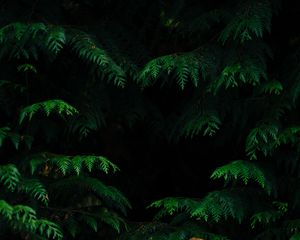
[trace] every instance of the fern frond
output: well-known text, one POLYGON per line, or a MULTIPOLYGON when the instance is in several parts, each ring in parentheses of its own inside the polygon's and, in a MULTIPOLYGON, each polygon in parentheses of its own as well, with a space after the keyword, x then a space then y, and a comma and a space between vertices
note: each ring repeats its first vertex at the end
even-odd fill
POLYGON ((88 63, 92 63, 96 66, 98 70, 98 74, 104 78, 109 81, 113 80, 115 85, 123 87, 125 86, 126 79, 126 75, 122 68, 114 62, 112 58, 108 55, 106 51, 98 46, 97 42, 92 39, 92 37, 82 32, 76 31, 74 35, 70 41, 70 45, 74 52, 77 53, 80 58, 88 62, 88 63))
POLYGON ((229 192, 223 191, 215 191, 209 193, 204 199, 199 202, 191 212, 191 216, 208 221, 210 218, 212 221, 219 222, 222 218, 226 219, 229 217, 236 219, 240 222, 243 220, 246 214, 246 211, 244 207, 241 207, 245 205, 238 196, 229 192))
POLYGON ((189 119, 183 126, 181 131, 181 135, 183 135, 191 137, 191 138, 197 135, 203 130, 203 136, 213 136, 220 127, 221 123, 221 121, 219 117, 216 112, 207 112, 205 113, 189 119))
POLYGON ((279 130, 277 125, 275 124, 269 124, 263 123, 265 124, 261 124, 250 131, 249 135, 247 136, 246 143, 246 152, 250 159, 257 159, 257 152, 260 151, 264 153, 264 155, 266 155, 270 153, 276 145, 278 142, 278 132, 279 130))
POLYGON ((21 230, 25 230, 32 234, 37 234, 42 237, 46 237, 52 239, 63 240, 63 235, 58 225, 50 221, 37 218, 36 211, 29 206, 19 205, 12 206, 5 201, 0 199, 0 213, 3 218, 15 229, 21 230))
POLYGON ((282 86, 281 82, 275 80, 273 81, 266 82, 262 87, 261 85, 261 91, 265 93, 271 94, 275 93, 273 94, 280 95, 282 93, 283 89, 283 84, 282 86))
POLYGON ((48 34, 46 42, 46 45, 50 51, 54 53, 56 55, 59 53, 66 43, 66 38, 65 31, 63 28, 56 26, 58 27, 52 27, 49 29, 48 30, 48 34))
POLYGON ((225 181, 235 180, 240 179, 245 183, 243 184, 248 184, 249 180, 251 179, 258 183, 269 195, 274 188, 274 182, 267 178, 264 169, 263 169, 256 164, 255 163, 241 160, 237 160, 216 169, 211 176, 212 179, 224 178, 225 181))
POLYGON ((168 198, 157 201, 151 204, 149 207, 162 208, 158 214, 157 213, 157 218, 160 218, 166 215, 172 215, 177 212, 185 210, 192 218, 201 219, 207 221, 211 220, 215 222, 220 222, 221 218, 228 219, 228 216, 238 220, 240 222, 245 218, 246 214, 246 209, 245 204, 242 200, 238 195, 228 191, 215 191, 209 193, 206 197, 199 201, 191 200, 193 199, 175 198, 168 198))
POLYGON ((98 228, 97 219, 94 217, 87 215, 82 215, 80 218, 80 220, 84 222, 92 229, 96 232, 97 232, 98 228))
POLYGON ((48 196, 47 191, 42 183, 38 180, 32 179, 28 180, 22 178, 20 173, 16 166, 12 164, 7 164, 9 165, 0 165, 0 182, 3 183, 6 188, 13 192, 17 190, 18 192, 22 192, 26 193, 30 195, 34 198, 41 201, 46 205, 48 204, 48 196))
POLYGON ((41 154, 34 157, 30 162, 31 170, 32 174, 39 168, 47 164, 57 167, 63 175, 70 174, 74 172, 79 176, 82 171, 84 166, 90 173, 95 168, 104 172, 107 174, 111 171, 114 172, 119 171, 118 166, 113 163, 106 158, 102 156, 97 156, 79 155, 73 156, 46 154, 41 154))
POLYGON ((0 214, 5 218, 9 220, 11 220, 12 219, 13 211, 14 210, 12 206, 7 203, 6 201, 2 200, 0 200, 0 214))
POLYGON ((223 44, 231 38, 235 40, 238 40, 243 43, 243 42, 254 39, 255 37, 262 38, 264 30, 270 31, 271 29, 272 8, 268 0, 257 0, 255 1, 242 1, 235 15, 229 23, 221 33, 219 39, 223 44))
POLYGON ((10 128, 8 127, 4 127, 0 128, 0 148, 2 145, 4 140, 7 136, 9 131, 10 131, 10 128))
POLYGON ((63 235, 62 231, 58 225, 50 221, 43 219, 39 219, 41 220, 37 220, 36 226, 37 224, 37 229, 40 235, 46 235, 48 239, 49 238, 56 239, 60 240, 63 239, 63 235))
POLYGON ((74 239, 80 230, 80 227, 79 222, 74 219, 75 218, 70 216, 63 221, 64 225, 64 226, 69 234, 71 234, 71 235, 74 239))
POLYGON ((178 198, 174 198, 168 197, 170 198, 166 198, 159 200, 155 201, 148 206, 148 208, 162 208, 158 214, 156 215, 156 219, 159 219, 166 215, 174 215, 174 214, 184 210, 189 211, 190 211, 192 207, 198 204, 198 202, 190 199, 178 198))
POLYGON ((258 224, 256 223, 267 224, 274 222, 281 218, 287 211, 287 203, 275 202, 272 204, 277 205, 276 208, 278 209, 272 209, 267 211, 259 212, 255 214, 251 217, 251 227, 254 228, 258 224))
POLYGON ((216 95, 221 88, 221 87, 225 87, 225 89, 237 87, 243 83, 248 83, 254 86, 259 85, 262 79, 267 79, 266 71, 264 66, 258 61, 253 59, 249 59, 244 61, 246 62, 237 63, 227 66, 223 69, 219 76, 216 80, 212 81, 208 87, 208 91, 216 95))
POLYGON ((175 54, 163 56, 152 60, 146 64, 140 72, 138 80, 141 83, 142 87, 146 87, 154 83, 163 74, 169 75, 172 73, 174 73, 177 83, 183 90, 187 82, 187 81, 191 79, 193 83, 197 88, 200 80, 200 75, 204 80, 207 76, 209 70, 213 64, 213 56, 206 56, 206 51, 195 51, 191 52, 179 54, 175 54))
POLYGON ((35 179, 24 179, 26 180, 22 180, 18 186, 18 191, 20 192, 24 192, 31 195, 34 199, 40 200, 42 202, 47 206, 49 201, 48 194, 48 193, 45 187, 39 180, 35 179))
POLYGON ((9 190, 13 191, 16 189, 17 185, 20 181, 21 175, 19 171, 16 166, 12 164, 7 164, 9 165, 0 165, 0 182, 2 182, 9 190))
POLYGON ((37 112, 42 111, 48 116, 53 112, 57 113, 58 115, 62 115, 64 114, 69 115, 73 115, 78 113, 78 110, 64 101, 62 100, 49 100, 47 101, 41 102, 33 104, 22 109, 20 113, 19 121, 20 125, 26 117, 28 117, 30 121, 32 118, 37 112))
POLYGON ((285 144, 289 143, 294 144, 298 142, 298 138, 300 131, 300 127, 296 126, 290 126, 292 127, 288 127, 280 132, 278 136, 278 144, 285 144))
POLYGON ((21 64, 23 65, 19 65, 17 68, 18 71, 26 72, 30 71, 34 73, 37 73, 37 69, 35 68, 36 67, 30 64, 21 64))
POLYGON ((65 195, 72 194, 72 189, 76 186, 77 191, 81 191, 82 194, 86 194, 89 192, 96 194, 99 198, 104 200, 106 204, 120 210, 124 213, 126 213, 127 208, 131 208, 129 201, 125 198, 121 192, 115 188, 111 186, 107 186, 98 179, 85 176, 72 176, 52 184, 51 187, 51 192, 54 194, 60 194, 65 195))
POLYGON ((106 124, 103 114, 99 109, 98 111, 93 109, 94 110, 89 110, 85 112, 81 112, 77 115, 73 117, 68 125, 68 131, 73 134, 78 132, 80 139, 80 141, 83 137, 87 137, 89 133, 98 129, 106 124))
POLYGON ((108 210, 109 209, 103 208, 99 213, 99 217, 101 221, 112 227, 114 229, 115 229, 119 234, 121 230, 121 226, 124 225, 126 228, 126 224, 124 220, 119 216, 113 212, 108 210))

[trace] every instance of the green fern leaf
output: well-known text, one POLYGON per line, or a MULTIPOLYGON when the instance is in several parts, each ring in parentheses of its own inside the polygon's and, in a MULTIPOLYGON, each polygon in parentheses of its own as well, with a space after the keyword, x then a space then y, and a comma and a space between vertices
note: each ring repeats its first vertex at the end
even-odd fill
POLYGON ((193 137, 197 135, 204 129, 203 134, 204 136, 208 135, 209 136, 213 136, 219 129, 220 124, 221 126, 221 121, 218 116, 215 112, 208 112, 190 119, 185 123, 181 131, 181 135, 190 136, 188 137, 193 137))
POLYGON ((69 115, 73 115, 78 113, 78 110, 62 100, 50 100, 46 101, 33 104, 22 109, 20 114, 19 121, 20 125, 26 117, 28 117, 30 121, 34 115, 39 111, 43 111, 49 117, 50 113, 55 112, 59 114, 60 115, 64 114, 69 115))
POLYGON ((16 189, 17 185, 20 181, 21 174, 19 172, 16 166, 12 164, 7 164, 9 165, 0 165, 0 180, 9 190, 13 191, 16 189))
POLYGON ((266 155, 270 153, 278 143, 278 132, 279 130, 277 125, 275 124, 270 124, 264 123, 251 130, 246 140, 246 152, 250 159, 257 159, 257 151, 261 151, 266 155))
POLYGON ((224 178, 225 181, 241 179, 244 183, 244 184, 248 184, 249 180, 251 179, 258 183, 263 189, 265 189, 269 195, 274 188, 274 183, 271 182, 266 176, 266 174, 264 170, 256 164, 255 163, 239 160, 238 161, 234 161, 224 166, 220 167, 215 170, 211 176, 212 179, 224 178))
POLYGON ((48 38, 47 36, 46 44, 49 50, 55 54, 56 55, 61 51, 64 46, 66 42, 66 37, 64 29, 60 27, 53 27, 49 29, 48 38))
POLYGON ((271 27, 272 8, 268 0, 257 0, 255 1, 242 1, 235 15, 229 23, 221 33, 219 40, 224 44, 229 38, 233 38, 234 40, 238 40, 243 43, 243 42, 254 39, 254 37, 262 38, 264 30, 270 31, 271 27))

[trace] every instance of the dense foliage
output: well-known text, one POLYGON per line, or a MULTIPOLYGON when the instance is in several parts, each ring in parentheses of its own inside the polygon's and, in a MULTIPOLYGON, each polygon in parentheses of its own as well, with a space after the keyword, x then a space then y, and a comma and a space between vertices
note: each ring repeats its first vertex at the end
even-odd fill
POLYGON ((300 31, 286 28, 298 20, 300 6, 291 1, 263 0, 201 1, 197 0, 151 1, 92 0, 72 1, 6 0, 0 2, 0 69, 0 158, 0 235, 1 239, 114 239, 188 240, 263 239, 300 240, 300 119, 299 115, 300 75, 300 31))

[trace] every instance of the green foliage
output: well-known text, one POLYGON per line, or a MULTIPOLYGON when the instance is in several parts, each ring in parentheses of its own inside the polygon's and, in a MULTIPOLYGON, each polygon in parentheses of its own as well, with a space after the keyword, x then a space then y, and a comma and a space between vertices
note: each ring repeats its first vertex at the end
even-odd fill
POLYGON ((18 66, 17 70, 19 71, 26 72, 30 71, 34 73, 37 73, 37 70, 33 65, 29 64, 23 64, 19 66, 18 66))
POLYGON ((193 137, 197 135, 203 130, 203 135, 213 136, 220 127, 221 123, 221 121, 215 112, 211 112, 210 113, 206 113, 192 119, 188 120, 185 124, 182 129, 182 135, 193 137))
POLYGON ((296 18, 297 4, 283 3, 282 16, 273 21, 272 17, 280 12, 278 0, 208 1, 122 1, 118 0, 96 1, 42 1, 25 1, 13 0, 1 5, 0 50, 1 71, 0 90, 1 125, 0 132, 0 178, 1 188, 0 213, 0 238, 8 234, 11 239, 154 239, 178 240, 211 239, 298 239, 300 228, 299 220, 300 204, 299 174, 300 170, 299 107, 298 97, 300 92, 299 35, 296 29, 287 30, 292 23, 282 21, 296 18), (152 203, 151 207, 160 209, 155 220, 147 223, 128 222, 122 218, 131 207, 126 197, 116 188, 103 182, 111 180, 109 173, 116 173, 120 169, 107 158, 100 156, 102 151, 112 159, 117 159, 126 170, 115 181, 133 197, 146 201, 153 183, 140 187, 144 182, 132 181, 132 175, 142 176, 147 184, 161 174, 165 177, 174 175, 180 180, 175 192, 182 191, 183 182, 194 185, 199 183, 200 176, 206 176, 204 162, 199 161, 197 167, 186 159, 177 162, 172 156, 182 150, 199 153, 199 159, 206 154, 211 166, 217 166, 213 151, 220 151, 222 166, 213 171, 211 179, 225 179, 225 185, 219 190, 211 190, 202 198, 165 198, 152 203), (161 162, 162 153, 157 157, 158 147, 167 149, 169 162, 161 162), (45 118, 41 115, 57 115, 70 121, 58 121, 53 117, 45 118), (165 166, 170 173, 164 174, 160 169, 165 166), (59 98, 68 99, 76 108, 65 102, 59 98), (138 165, 135 156, 143 156, 138 165), (255 161, 231 160, 248 158, 255 161), (24 124, 25 120, 30 120, 32 124, 24 124), (176 153, 168 150, 174 147, 176 153), (13 148, 7 142, 13 142, 13 148), (180 139, 184 136, 191 139, 180 139))
POLYGON ((254 214, 251 218, 251 225, 253 229, 257 224, 258 223, 265 224, 269 224, 270 222, 274 222, 278 220, 280 218, 286 213, 288 209, 288 205, 287 203, 277 202, 273 202, 273 204, 278 208, 267 211, 265 211, 254 214))
POLYGON ((20 177, 21 175, 15 165, 11 164, 7 165, 0 166, 0 173, 1 177, 0 179, 1 181, 9 190, 14 191, 17 185, 20 181, 20 177))
POLYGON ((22 192, 26 193, 32 196, 33 198, 42 201, 46 206, 48 203, 48 195, 47 191, 43 185, 39 180, 33 179, 25 179, 21 178, 21 175, 19 171, 16 166, 12 164, 7 164, 9 165, 4 165, 0 166, 0 182, 8 189, 13 192, 15 191, 22 192))
POLYGON ((200 49, 192 52, 185 53, 181 53, 169 55, 164 56, 154 59, 147 63, 141 71, 138 79, 141 83, 142 87, 146 87, 152 84, 165 74, 169 75, 173 74, 179 87, 183 90, 188 81, 191 80, 193 84, 197 87, 200 82, 200 79, 206 79, 209 69, 213 63, 212 57, 208 56, 204 49, 200 49))
POLYGON ((28 117, 30 121, 34 115, 39 111, 43 111, 48 117, 53 111, 59 115, 63 115, 64 114, 73 116, 71 115, 78 113, 77 109, 62 100, 49 100, 47 101, 41 102, 33 104, 22 109, 20 115, 19 119, 19 123, 22 123, 25 118, 28 117))
POLYGON ((238 198, 237 194, 225 191, 216 191, 214 192, 210 192, 206 197, 199 201, 194 200, 190 199, 176 198, 168 198, 156 201, 151 204, 150 207, 161 208, 163 209, 158 213, 157 217, 160 218, 166 214, 173 215, 177 212, 184 210, 189 213, 190 216, 197 219, 202 219, 206 221, 211 221, 218 222, 222 219, 228 219, 229 216, 241 222, 244 217, 246 213, 242 203, 242 200, 238 198), (239 209, 235 208, 239 205, 239 209))
POLYGON ((108 54, 105 50, 97 46, 98 44, 90 37, 86 34, 81 32, 80 33, 76 32, 76 35, 72 37, 70 41, 70 45, 74 52, 77 53, 80 58, 88 62, 95 64, 97 68, 99 74, 104 74, 108 81, 113 80, 114 84, 121 87, 125 87, 126 75, 120 66, 118 66, 108 54))
POLYGON ((283 86, 281 82, 274 80, 275 81, 270 81, 266 83, 262 86, 262 91, 265 93, 280 95, 281 94, 283 90, 283 86))
POLYGON ((262 38, 264 30, 271 31, 271 27, 272 9, 269 1, 263 0, 259 0, 257 1, 241 1, 238 11, 235 12, 232 19, 220 34, 220 40, 223 44, 231 38, 234 40, 237 40, 243 43, 243 42, 251 40, 257 37, 262 38))
POLYGON ((233 88, 238 86, 242 83, 248 83, 254 86, 260 84, 261 80, 262 79, 266 79, 267 77, 265 71, 265 67, 258 62, 252 60, 248 60, 243 63, 238 63, 228 66, 225 67, 217 80, 213 81, 209 87, 208 89, 209 91, 214 93, 215 94, 218 92, 221 87, 225 86, 225 90, 231 87, 233 88))
POLYGON ((18 149, 21 141, 24 141, 28 148, 31 148, 32 143, 33 139, 31 136, 25 135, 20 135, 11 131, 12 130, 8 127, 3 127, 1 128, 0 129, 0 147, 1 147, 5 139, 9 139, 12 142, 16 149, 18 149))
POLYGON ((230 163, 224 166, 220 167, 215 170, 211 176, 212 179, 225 178, 223 179, 227 182, 233 180, 241 180, 245 183, 243 184, 248 184, 249 180, 252 180, 256 182, 269 194, 271 193, 271 192, 274 188, 274 184, 271 180, 266 177, 266 171, 260 167, 255 163, 241 160, 237 160, 237 161, 230 162, 230 163))
POLYGON ((43 166, 48 165, 55 167, 64 175, 69 174, 75 172, 78 176, 82 171, 84 166, 90 173, 94 169, 98 169, 108 174, 110 171, 115 172, 120 169, 114 164, 106 158, 102 156, 91 156, 77 155, 73 157, 72 156, 58 155, 43 153, 45 154, 40 154, 31 159, 30 163, 32 175, 36 171, 43 166))
POLYGON ((27 206, 19 205, 12 206, 5 201, 0 199, 0 213, 3 219, 9 223, 15 230, 19 231, 23 231, 27 232, 31 234, 36 234, 42 238, 55 239, 59 239, 57 240, 63 239, 63 235, 60 227, 56 224, 50 221, 42 219, 38 219, 35 210, 27 206))
POLYGON ((246 150, 247 156, 249 156, 251 160, 253 159, 257 159, 257 152, 260 151, 265 155, 269 154, 273 149, 277 141, 278 130, 278 126, 274 124, 260 124, 260 125, 252 129, 247 137, 246 142, 246 150))
POLYGON ((49 31, 48 36, 46 42, 48 49, 56 55, 61 51, 64 46, 66 42, 66 36, 63 28, 59 27, 52 27, 49 31))

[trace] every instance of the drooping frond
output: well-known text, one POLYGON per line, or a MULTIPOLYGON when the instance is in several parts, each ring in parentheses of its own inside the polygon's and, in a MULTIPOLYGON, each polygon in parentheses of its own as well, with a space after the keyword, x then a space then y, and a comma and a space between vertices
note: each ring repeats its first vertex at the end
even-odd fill
POLYGON ((266 71, 265 66, 255 59, 248 59, 247 61, 235 63, 231 65, 224 67, 218 78, 211 83, 208 88, 208 91, 216 95, 220 88, 224 87, 225 89, 237 87, 243 84, 247 83, 255 86, 259 85, 262 79, 267 79, 266 71))
POLYGON ((113 60, 104 49, 99 47, 95 40, 94 40, 88 35, 82 32, 76 31, 74 36, 70 39, 70 45, 74 52, 82 59, 89 63, 93 63, 97 68, 98 74, 109 81, 113 81, 115 85, 123 87, 125 86, 126 79, 126 75, 122 68, 118 65, 113 60))
POLYGON ((260 125, 252 129, 247 137, 246 142, 246 152, 250 159, 257 159, 257 152, 261 151, 264 155, 265 155, 269 154, 277 143, 278 133, 279 130, 277 125, 273 124, 260 124, 260 125))
POLYGON ((72 176, 65 179, 52 184, 50 191, 55 194, 66 195, 68 198, 68 194, 72 193, 72 188, 76 187, 78 192, 81 192, 82 194, 86 194, 90 192, 94 193, 98 197, 104 201, 110 206, 116 209, 120 210, 124 213, 126 213, 127 208, 131 208, 129 201, 123 195, 120 191, 115 188, 111 186, 106 185, 99 180, 95 178, 84 176, 72 176))
POLYGON ((110 226, 114 229, 119 233, 121 230, 122 225, 126 226, 125 220, 120 217, 120 216, 113 212, 108 210, 109 209, 104 208, 100 210, 99 215, 100 220, 110 226))
POLYGON ((45 204, 46 205, 48 205, 49 199, 48 197, 48 193, 44 186, 39 180, 35 179, 23 179, 18 185, 18 191, 20 192, 24 192, 32 196, 33 199, 35 199, 39 200, 45 204))
POLYGON ((48 116, 53 112, 57 113, 59 115, 73 115, 79 112, 78 111, 78 110, 64 101, 62 100, 50 100, 42 102, 36 103, 26 107, 21 110, 19 119, 19 123, 22 123, 25 118, 28 117, 30 121, 34 115, 38 112, 41 111, 45 113, 47 117, 48 116))
POLYGON ((294 144, 298 142, 298 136, 300 132, 300 127, 298 126, 291 126, 282 130, 278 135, 278 144, 287 144, 289 143, 294 144))
POLYGON ((8 204, 5 200, 0 200, 0 213, 3 219, 8 222, 11 226, 17 230, 24 230, 32 234, 36 234, 39 236, 50 239, 56 239, 60 240, 64 238, 60 227, 56 224, 50 221, 42 219, 38 219, 35 210, 27 206, 21 205, 15 205, 15 206, 8 204))
POLYGON ((157 201, 152 203, 149 207, 162 208, 156 217, 160 218, 166 215, 172 215, 177 212, 184 211, 189 213, 192 218, 201 219, 207 221, 213 221, 218 222, 222 219, 227 219, 231 217, 238 220, 240 222, 244 219, 247 214, 247 208, 245 204, 238 194, 228 191, 215 191, 209 193, 206 197, 198 201, 189 199, 179 198, 168 198, 157 201))
POLYGON ((30 72, 37 73, 37 71, 36 67, 31 64, 26 63, 26 64, 19 65, 17 68, 18 71, 21 72, 30 72))
POLYGON ((251 225, 253 229, 257 224, 257 223, 264 224, 266 224, 265 225, 276 221, 280 218, 287 212, 288 208, 288 204, 287 203, 277 202, 272 203, 274 204, 276 208, 272 209, 267 211, 259 212, 255 214, 251 217, 251 225))
POLYGON ((224 44, 226 42, 230 39, 237 40, 243 43, 243 42, 257 38, 262 38, 263 34, 265 30, 270 31, 271 29, 272 7, 269 1, 265 0, 257 0, 253 1, 242 1, 238 7, 238 11, 234 15, 231 20, 221 33, 219 40, 224 44))
POLYGON ((216 169, 211 176, 212 179, 224 178, 225 181, 236 180, 240 179, 245 183, 243 184, 248 184, 249 180, 252 180, 256 182, 257 182, 269 195, 273 189, 274 191, 274 182, 267 178, 265 170, 255 163, 253 162, 245 161, 241 160, 237 160, 216 169))
POLYGON ((109 171, 115 172, 119 170, 118 166, 117 166, 105 157, 101 156, 96 156, 80 155, 72 156, 60 155, 48 154, 46 153, 38 155, 31 159, 30 164, 31 168, 31 172, 34 173, 38 169, 46 165, 52 167, 56 167, 64 175, 74 173, 78 175, 83 171, 83 168, 87 169, 90 173, 95 168, 104 172, 108 175, 109 171))
POLYGON ((13 192, 20 192, 25 193, 29 195, 34 199, 40 200, 42 202, 46 205, 47 205, 49 200, 47 191, 44 186, 39 180, 35 179, 26 179, 22 178, 20 173, 18 169, 15 165, 11 164, 7 164, 9 165, 0 165, 0 182, 8 189, 13 192))
POLYGON ((190 119, 186 122, 184 124, 181 131, 181 135, 183 135, 191 137, 191 138, 200 134, 201 131, 203 131, 203 136, 213 136, 220 127, 221 123, 221 121, 219 117, 216 112, 208 112, 203 114, 199 114, 193 118, 190 119))
POLYGON ((4 140, 8 139, 12 142, 16 149, 20 148, 19 147, 20 142, 25 142, 25 143, 30 150, 32 144, 33 138, 30 136, 26 135, 22 135, 12 132, 10 128, 8 127, 3 127, 1 128, 0 129, 0 147, 1 147, 4 141, 4 140))
POLYGON ((230 192, 222 191, 215 191, 209 193, 204 199, 199 202, 191 212, 191 216, 207 221, 210 219, 218 223, 222 218, 225 219, 229 217, 236 219, 240 222, 245 218, 247 210, 245 204, 238 195, 230 192))
POLYGON ((28 59, 31 57, 38 59, 38 52, 43 51, 51 57, 51 55, 55 57, 66 46, 70 47, 78 56, 80 58, 84 60, 93 67, 96 67, 97 71, 100 76, 108 81, 113 81, 115 85, 124 87, 127 77, 124 71, 109 55, 106 50, 99 45, 92 36, 79 30, 69 28, 65 28, 61 26, 47 25, 43 23, 17 23, 19 22, 7 25, 0 29, 0 44, 10 43, 0 51, 0 58, 8 54, 10 58, 16 58, 18 59, 23 58, 28 59), (31 44, 27 46, 28 42, 31 44))
POLYGON ((64 29, 61 27, 56 26, 51 28, 47 30, 49 31, 48 34, 46 41, 46 45, 50 51, 54 53, 56 55, 59 53, 64 46, 66 42, 66 37, 64 29))
POLYGON ((281 94, 283 90, 283 86, 281 82, 274 80, 272 81, 266 82, 265 84, 261 86, 261 91, 265 93, 272 94, 280 95, 281 94))
POLYGON ((169 75, 174 74, 177 83, 183 90, 189 79, 197 87, 199 84, 201 79, 206 79, 210 68, 214 65, 214 56, 207 55, 206 51, 197 50, 197 51, 192 52, 175 54, 163 56, 152 60, 146 64, 139 74, 139 81, 143 87, 147 87, 155 82, 164 74, 169 75))
POLYGON ((0 180, 4 185, 6 187, 10 190, 13 191, 16 189, 17 185, 20 181, 21 175, 19 171, 16 166, 12 164, 7 164, 9 165, 0 165, 0 180))

